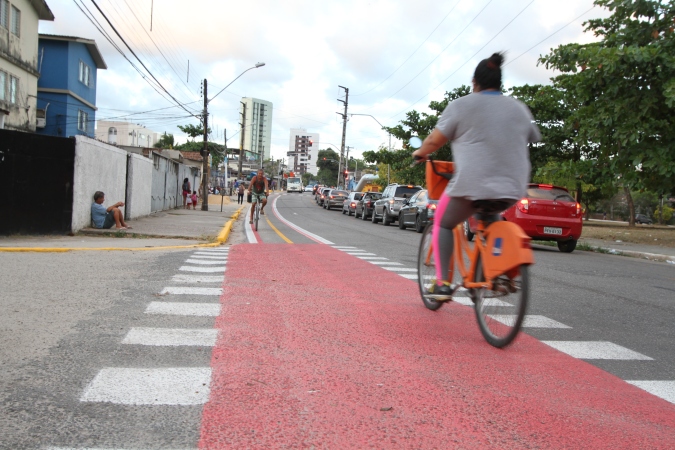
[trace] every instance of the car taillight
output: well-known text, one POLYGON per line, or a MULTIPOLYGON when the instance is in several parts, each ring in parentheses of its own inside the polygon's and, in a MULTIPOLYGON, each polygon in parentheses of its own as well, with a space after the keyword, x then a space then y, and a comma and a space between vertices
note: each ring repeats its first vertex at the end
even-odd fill
POLYGON ((356 204, 353 202, 349 205, 352 207, 355 207, 356 204))
POLYGON ((393 198, 389 200, 390 205, 391 204, 394 204, 395 202, 395 201, 393 198))
POLYGON ((437 207, 437 205, 435 204, 427 204, 426 208, 431 210, 435 210, 437 207))
POLYGON ((525 198, 523 199, 521 199, 517 204, 518 209, 522 212, 527 213, 529 212, 529 200, 525 198))
POLYGON ((581 205, 578 203, 576 203, 576 214, 579 215, 581 211, 581 205))
POLYGON ((371 206, 371 202, 369 200, 366 204, 366 206, 369 206, 367 207, 371 206))
POLYGON ((545 189, 549 190, 553 188, 553 186, 552 185, 540 184, 539 183, 539 188, 544 189, 545 189))
POLYGON ((333 197, 332 195, 328 198, 333 199, 334 199, 334 195, 333 197))

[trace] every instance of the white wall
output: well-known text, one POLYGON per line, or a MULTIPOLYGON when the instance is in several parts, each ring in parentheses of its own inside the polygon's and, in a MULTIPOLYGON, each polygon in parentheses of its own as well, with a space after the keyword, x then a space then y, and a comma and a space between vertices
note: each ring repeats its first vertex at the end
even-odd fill
POLYGON ((151 192, 152 184, 151 184, 153 164, 151 159, 135 154, 129 154, 129 158, 127 178, 128 187, 127 188, 127 195, 125 217, 131 219, 148 215, 151 213, 151 192))
MULTIPOLYGON (((91 226, 91 205, 93 201, 93 196, 96 191, 103 191, 105 195, 104 207, 120 201, 125 202, 127 162, 127 152, 84 136, 76 136, 73 195, 72 232, 91 226)), ((147 178, 149 184, 150 177, 147 178)))

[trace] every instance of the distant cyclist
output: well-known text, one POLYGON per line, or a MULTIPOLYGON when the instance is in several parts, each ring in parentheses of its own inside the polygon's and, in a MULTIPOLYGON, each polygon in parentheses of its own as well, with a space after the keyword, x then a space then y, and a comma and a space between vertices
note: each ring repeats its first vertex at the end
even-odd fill
POLYGON ((267 178, 264 175, 263 169, 259 169, 256 175, 252 178, 249 186, 249 190, 252 195, 252 205, 249 224, 253 224, 254 208, 256 201, 261 201, 261 209, 260 214, 264 216, 264 208, 267 202, 267 196, 269 196, 269 191, 267 178))
POLYGON ((450 102, 439 119, 436 127, 419 149, 412 153, 414 157, 423 157, 436 151, 451 140, 455 173, 438 204, 433 231, 433 243, 436 272, 436 284, 430 288, 428 297, 438 300, 451 300, 453 289, 449 279, 449 264, 454 245, 453 229, 477 212, 474 201, 479 200, 503 201, 505 210, 525 195, 531 168, 529 157, 528 143, 537 142, 542 138, 527 106, 514 98, 502 95, 502 76, 501 67, 504 55, 495 52, 490 58, 482 60, 475 69, 473 80, 473 93, 450 102))

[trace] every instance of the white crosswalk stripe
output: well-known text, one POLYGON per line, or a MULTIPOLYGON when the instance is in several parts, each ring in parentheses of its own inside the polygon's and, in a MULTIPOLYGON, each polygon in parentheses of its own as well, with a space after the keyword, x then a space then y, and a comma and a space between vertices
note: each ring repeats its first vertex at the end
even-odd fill
POLYGON ((644 355, 611 342, 603 341, 541 341, 544 343, 562 352, 579 359, 587 359, 592 360, 596 359, 607 360, 653 360, 653 358, 644 355))
POLYGON ((206 403, 210 392, 211 372, 211 367, 198 367, 194 368, 106 368, 101 370, 87 387, 79 400, 85 402, 102 402, 129 405, 198 405, 206 403))
POLYGON ((209 295, 218 296, 222 294, 222 288, 204 287, 189 287, 182 286, 178 287, 166 287, 159 293, 162 295, 170 294, 179 295, 209 295))
POLYGON ((640 388, 671 403, 675 404, 675 381, 669 380, 629 380, 627 382, 640 388))
POLYGON ((218 303, 198 303, 176 302, 151 302, 146 309, 144 313, 151 314, 178 315, 189 316, 217 317, 220 313, 221 309, 221 305, 218 303))
POLYGON ((226 261, 228 260, 224 259, 218 260, 217 261, 211 260, 205 260, 187 259, 186 262, 187 264, 208 265, 219 265, 223 266, 226 261))
POLYGON ((222 267, 206 267, 186 266, 182 266, 178 269, 181 271, 193 272, 206 273, 221 273, 225 271, 226 270, 224 266, 222 267))
POLYGON ((198 346, 211 347, 215 346, 218 333, 218 329, 176 329, 135 327, 130 330, 122 341, 123 344, 136 345, 161 346, 198 346))
POLYGON ((189 275, 177 274, 172 277, 172 281, 176 282, 187 283, 194 283, 192 284, 201 283, 222 283, 224 280, 224 276, 215 275, 211 276, 205 275, 189 275))

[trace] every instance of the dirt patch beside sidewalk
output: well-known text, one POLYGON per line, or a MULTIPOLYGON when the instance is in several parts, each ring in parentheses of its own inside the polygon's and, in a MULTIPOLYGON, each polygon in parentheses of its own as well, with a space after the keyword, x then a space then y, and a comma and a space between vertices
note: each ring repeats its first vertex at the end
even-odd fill
POLYGON ((675 228, 655 225, 637 225, 632 228, 625 225, 615 223, 607 224, 599 222, 584 223, 581 239, 586 238, 599 239, 610 242, 614 242, 618 241, 630 243, 661 246, 675 248, 675 228))

